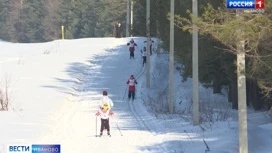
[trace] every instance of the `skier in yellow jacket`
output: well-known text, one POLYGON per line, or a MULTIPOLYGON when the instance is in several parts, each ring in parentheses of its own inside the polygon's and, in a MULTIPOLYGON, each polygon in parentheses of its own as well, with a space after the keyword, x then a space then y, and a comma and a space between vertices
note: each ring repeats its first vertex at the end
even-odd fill
POLYGON ((113 112, 109 110, 109 105, 105 104, 104 105, 96 114, 98 116, 100 116, 101 120, 100 136, 100 138, 103 134, 103 132, 106 128, 107 132, 107 134, 109 137, 110 135, 111 137, 110 132, 109 117, 113 115, 113 112))

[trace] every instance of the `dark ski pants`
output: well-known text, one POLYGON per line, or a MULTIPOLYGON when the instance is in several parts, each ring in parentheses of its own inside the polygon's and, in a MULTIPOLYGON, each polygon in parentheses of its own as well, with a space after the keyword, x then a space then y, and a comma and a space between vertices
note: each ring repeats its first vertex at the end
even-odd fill
POLYGON ((117 32, 116 37, 117 38, 121 38, 121 36, 120 32, 117 32))
POLYGON ((130 51, 130 59, 133 58, 134 60, 134 51, 130 51))
POLYGON ((143 56, 143 67, 144 65, 145 63, 146 65, 146 56, 143 56))
POLYGON ((108 134, 110 131, 109 119, 101 119, 101 124, 100 133, 102 134, 104 129, 107 129, 108 134))
POLYGON ((150 45, 150 52, 149 52, 151 56, 152 54, 152 45, 150 45))
POLYGON ((136 98, 135 97, 135 91, 129 91, 128 96, 129 100, 132 96, 132 99, 136 98))

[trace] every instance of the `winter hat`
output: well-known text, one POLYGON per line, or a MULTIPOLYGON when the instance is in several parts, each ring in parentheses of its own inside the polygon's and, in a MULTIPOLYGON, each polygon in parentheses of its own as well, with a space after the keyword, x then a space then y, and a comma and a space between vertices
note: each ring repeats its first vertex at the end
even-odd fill
POLYGON ((143 51, 146 51, 146 47, 142 48, 145 50, 143 51))
POLYGON ((104 104, 102 108, 106 110, 110 109, 109 108, 108 104, 104 104))
POLYGON ((133 79, 134 77, 134 75, 131 75, 130 78, 133 79))
POLYGON ((103 91, 103 95, 107 96, 108 95, 107 91, 103 91))

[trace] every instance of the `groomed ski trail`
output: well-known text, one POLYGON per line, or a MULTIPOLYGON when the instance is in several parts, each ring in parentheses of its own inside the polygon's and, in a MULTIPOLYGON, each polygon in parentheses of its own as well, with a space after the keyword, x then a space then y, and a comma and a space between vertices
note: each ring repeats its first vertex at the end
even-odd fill
MULTIPOLYGON (((139 100, 137 98, 133 103, 123 99, 125 89, 127 85, 126 82, 130 75, 133 74, 137 77, 141 77, 144 71, 142 64, 142 58, 139 51, 142 46, 138 43, 140 47, 136 51, 134 60, 129 59, 129 54, 124 41, 122 46, 112 50, 103 56, 95 56, 95 63, 89 61, 93 60, 82 61, 83 65, 80 70, 74 74, 75 80, 79 80, 74 87, 70 87, 74 90, 74 93, 69 95, 69 99, 65 101, 62 107, 59 111, 51 116, 55 119, 54 123, 54 127, 44 135, 42 139, 35 141, 38 143, 57 143, 61 144, 63 153, 73 153, 84 152, 89 153, 97 150, 101 150, 101 153, 120 153, 135 152, 139 153, 144 152, 154 152, 158 153, 163 152, 167 152, 159 145, 154 151, 154 148, 150 150, 147 146, 151 146, 154 140, 162 140, 162 136, 157 135, 156 128, 160 128, 160 126, 146 119, 148 114, 141 112, 137 109, 139 100), (111 137, 95 137, 96 133, 95 128, 100 129, 100 123, 99 118, 96 126, 95 123, 96 115, 95 114, 98 108, 98 100, 101 95, 103 90, 108 90, 110 96, 113 100, 115 104, 113 110, 115 114, 110 120, 111 137), (122 74, 116 74, 116 69, 120 69, 120 71, 125 69, 122 74), (116 125, 120 126, 123 136, 121 136, 116 125), (103 147, 106 143, 108 147, 103 147), (126 64, 119 61, 123 60, 126 64)), ((127 95, 124 96, 127 100, 127 95)))

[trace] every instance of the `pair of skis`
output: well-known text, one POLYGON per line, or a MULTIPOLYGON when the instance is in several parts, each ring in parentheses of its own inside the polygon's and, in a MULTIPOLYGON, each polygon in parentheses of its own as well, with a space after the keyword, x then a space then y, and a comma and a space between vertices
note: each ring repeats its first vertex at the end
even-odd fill
MULTIPOLYGON (((95 124, 96 128, 96 133, 95 137, 102 137, 102 135, 98 135, 97 132, 97 115, 96 118, 96 126, 95 124)), ((123 135, 117 123, 116 124, 116 125, 118 129, 121 136, 123 136, 123 135)), ((111 137, 110 133, 108 136, 111 137)))
MULTIPOLYGON (((102 137, 104 135, 96 135, 96 137, 102 137)), ((108 135, 106 136, 111 137, 111 135, 108 135)))

